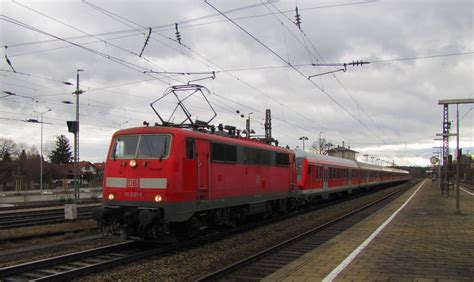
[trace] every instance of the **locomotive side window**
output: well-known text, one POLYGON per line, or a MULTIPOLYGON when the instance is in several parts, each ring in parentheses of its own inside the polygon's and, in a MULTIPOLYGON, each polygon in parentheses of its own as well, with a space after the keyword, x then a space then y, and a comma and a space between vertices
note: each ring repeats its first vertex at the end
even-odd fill
POLYGON ((289 166, 290 162, 289 161, 289 155, 284 153, 278 153, 277 151, 276 156, 276 165, 289 166))
POLYGON ((187 138, 186 141, 186 158, 189 159, 194 159, 195 153, 195 140, 191 138, 187 138))
POLYGON ((233 162, 233 163, 237 162, 237 147, 235 146, 229 145, 225 145, 226 147, 225 153, 225 157, 227 162, 233 162))
POLYGON ((272 163, 272 152, 270 151, 253 148, 243 147, 242 150, 243 157, 242 159, 245 164, 266 165, 271 165, 272 163))
POLYGON ((221 144, 217 143, 212 143, 211 148, 211 160, 213 161, 222 162, 226 162, 235 163, 237 160, 237 147, 232 145, 221 144))

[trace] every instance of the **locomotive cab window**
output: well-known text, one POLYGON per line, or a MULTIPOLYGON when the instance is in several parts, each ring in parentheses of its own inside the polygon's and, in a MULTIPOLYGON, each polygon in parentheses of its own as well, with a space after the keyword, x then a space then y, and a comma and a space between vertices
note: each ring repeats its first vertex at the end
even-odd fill
POLYGON ((133 158, 135 157, 139 136, 137 135, 131 135, 127 136, 117 136, 115 140, 114 149, 113 149, 111 157, 114 159, 118 159, 133 158))
POLYGON ((154 159, 162 159, 168 157, 171 139, 171 135, 155 134, 148 134, 146 135, 131 135, 117 136, 115 139, 113 148, 111 158, 116 159, 129 159, 133 158, 154 159))

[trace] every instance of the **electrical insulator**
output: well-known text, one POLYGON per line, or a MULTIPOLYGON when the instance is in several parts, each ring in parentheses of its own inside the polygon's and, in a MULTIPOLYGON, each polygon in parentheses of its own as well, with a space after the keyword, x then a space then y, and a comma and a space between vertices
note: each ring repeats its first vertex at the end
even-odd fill
POLYGON ((298 8, 296 6, 295 12, 296 10, 296 17, 295 15, 296 20, 296 24, 300 30, 301 28, 301 18, 298 12, 298 8))
POLYGON ((180 45, 181 43, 181 38, 180 33, 178 29, 178 25, 179 24, 175 23, 175 27, 176 33, 175 31, 176 39, 177 40, 180 45))

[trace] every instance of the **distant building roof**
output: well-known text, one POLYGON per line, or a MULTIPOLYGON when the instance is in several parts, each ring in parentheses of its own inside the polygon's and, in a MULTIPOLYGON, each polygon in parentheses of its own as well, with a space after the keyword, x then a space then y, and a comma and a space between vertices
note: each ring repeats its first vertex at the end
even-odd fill
MULTIPOLYGON (((88 161, 82 161, 78 163, 79 169, 79 173, 82 174, 82 169, 86 167, 86 166, 90 166, 98 170, 96 166, 90 162, 88 161)), ((65 164, 61 165, 64 170, 65 170, 66 174, 73 173, 74 173, 74 163, 67 163, 69 164, 65 164)))
POLYGON ((328 153, 331 152, 348 152, 359 153, 359 152, 352 150, 349 148, 342 147, 338 146, 338 147, 331 149, 327 151, 328 153))
POLYGON ((105 168, 105 162, 100 162, 102 163, 93 163, 93 164, 96 168, 98 171, 103 171, 105 168))

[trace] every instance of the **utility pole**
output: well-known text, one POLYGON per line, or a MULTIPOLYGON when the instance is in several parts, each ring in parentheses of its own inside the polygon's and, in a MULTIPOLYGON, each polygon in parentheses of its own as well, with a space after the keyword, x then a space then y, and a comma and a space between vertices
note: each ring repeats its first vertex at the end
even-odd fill
POLYGON ((43 115, 46 113, 51 111, 51 109, 49 109, 43 112, 41 112, 33 111, 36 113, 40 114, 41 116, 41 134, 40 153, 40 188, 41 194, 43 191, 43 159, 44 161, 43 154, 43 115))
MULTIPOLYGON (((456 134, 457 144, 457 153, 456 151, 457 159, 457 164, 456 170, 457 174, 456 185, 456 207, 454 213, 457 214, 461 214, 460 205, 459 183, 460 181, 460 163, 461 159, 459 147, 459 134, 460 136, 459 127, 459 112, 458 108, 459 104, 474 104, 474 99, 469 98, 467 99, 461 99, 439 100, 437 105, 443 105, 443 138, 445 138, 444 143, 447 143, 449 139, 449 133, 445 135, 444 127, 447 119, 448 111, 448 106, 451 104, 457 104, 457 130, 456 134)), ((444 184, 449 190, 448 183, 444 184)), ((447 174, 447 168, 445 170, 447 174)), ((447 162, 445 166, 447 167, 447 162)), ((446 180, 446 175, 445 178, 446 180)))
POLYGON ((76 96, 76 129, 74 133, 74 198, 76 202, 79 200, 80 196, 78 181, 79 167, 79 112, 79 95, 83 93, 83 92, 79 87, 79 72, 83 71, 83 69, 77 69, 76 84, 76 90, 73 94, 77 95, 76 96))
POLYGON ((323 144, 323 141, 322 136, 323 132, 319 132, 319 139, 318 141, 319 145, 318 143, 319 148, 319 152, 317 153, 322 154, 323 149, 325 144, 323 144))

